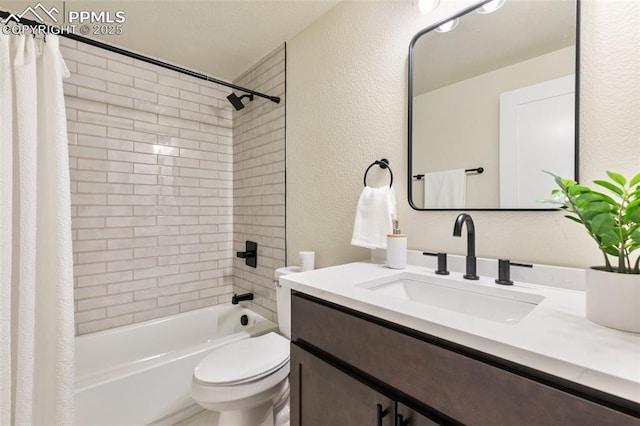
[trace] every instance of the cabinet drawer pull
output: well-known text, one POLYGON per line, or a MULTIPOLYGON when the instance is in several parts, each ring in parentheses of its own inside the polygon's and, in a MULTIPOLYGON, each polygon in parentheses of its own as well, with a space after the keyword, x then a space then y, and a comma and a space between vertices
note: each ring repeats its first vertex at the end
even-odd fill
POLYGON ((382 420, 385 416, 389 414, 389 410, 387 409, 383 410, 383 408, 381 404, 377 404, 377 426, 382 426, 382 420))
POLYGON ((396 426, 408 426, 409 424, 409 419, 404 419, 403 415, 399 414, 396 417, 396 426))

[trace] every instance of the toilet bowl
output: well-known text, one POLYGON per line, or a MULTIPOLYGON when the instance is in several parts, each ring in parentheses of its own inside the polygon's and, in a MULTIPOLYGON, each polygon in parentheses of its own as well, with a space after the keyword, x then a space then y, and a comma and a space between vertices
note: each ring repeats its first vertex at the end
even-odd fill
POLYGON ((289 386, 288 377, 290 368, 289 364, 290 312, 290 289, 281 286, 277 279, 282 275, 299 271, 297 267, 277 269, 275 283, 276 287, 278 317, 280 330, 286 337, 273 332, 261 336, 249 338, 234 342, 215 349, 200 362, 194 370, 191 389, 191 396, 199 405, 208 410, 220 412, 217 426, 289 426, 289 386))

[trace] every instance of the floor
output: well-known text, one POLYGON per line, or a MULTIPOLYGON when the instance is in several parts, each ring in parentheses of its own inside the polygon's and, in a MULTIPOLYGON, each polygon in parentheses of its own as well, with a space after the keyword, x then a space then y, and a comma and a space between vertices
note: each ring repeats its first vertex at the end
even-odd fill
POLYGON ((174 426, 217 426, 218 422, 218 413, 206 410, 201 412, 178 423, 174 426))

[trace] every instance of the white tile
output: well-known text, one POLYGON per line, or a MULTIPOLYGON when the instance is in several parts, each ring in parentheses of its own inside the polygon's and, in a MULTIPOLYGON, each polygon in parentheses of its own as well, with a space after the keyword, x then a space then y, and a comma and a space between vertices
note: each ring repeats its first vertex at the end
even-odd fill
POLYGON ((158 95, 158 104, 175 108, 179 110, 187 110, 197 112, 200 110, 200 106, 198 103, 177 99, 178 95, 174 96, 170 95, 171 96, 158 95))
POLYGON ((109 239, 114 238, 128 238, 133 237, 133 229, 129 228, 110 228, 108 229, 82 229, 77 231, 77 239, 80 240, 109 239))
MULTIPOLYGON (((112 239, 108 241, 108 248, 111 249, 134 248, 145 247, 154 247, 158 244, 157 241, 157 237, 144 237, 140 238, 126 238, 112 239)), ((135 256, 135 250, 134 252, 134 258, 135 256)))
POLYGON ((158 75, 158 81, 161 85, 183 89, 188 90, 194 92, 199 92, 199 86, 198 84, 182 80, 181 79, 163 75, 158 75))
POLYGON ((133 107, 133 99, 125 95, 121 96, 116 94, 99 91, 92 89, 82 87, 78 87, 77 92, 72 96, 77 96, 78 98, 100 102, 106 103, 107 104, 118 105, 126 107, 133 107))
POLYGON ((85 159, 77 159, 77 169, 84 170, 92 170, 122 172, 133 172, 133 164, 129 163, 120 162, 114 161, 108 161, 85 159))
POLYGON ((78 182, 78 192, 82 193, 107 194, 133 194, 133 185, 128 184, 110 183, 86 182, 78 182))
POLYGON ((99 308, 103 308, 109 306, 119 305, 124 303, 128 303, 133 301, 133 293, 123 293, 121 294, 116 294, 90 299, 84 299, 78 301, 78 311, 84 311, 99 308))
POLYGON ((198 272, 189 272, 187 273, 183 273, 175 275, 163 276, 159 277, 159 286, 166 286, 178 284, 191 282, 199 280, 199 276, 198 272))
POLYGON ((167 316, 179 313, 180 312, 178 304, 177 305, 169 306, 150 310, 139 312, 134 313, 134 318, 135 322, 139 322, 167 316))
POLYGON ((130 217, 106 217, 106 227, 112 228, 113 227, 125 227, 148 226, 152 226, 156 224, 156 217, 145 216, 139 217, 134 216, 130 217))
POLYGON ((111 160, 118 161, 151 164, 157 164, 157 158, 155 155, 147 154, 135 153, 118 151, 112 150, 108 150, 108 159, 111 160))
POLYGON ((133 213, 133 208, 130 206, 78 206, 78 216, 97 216, 101 217, 108 216, 131 216, 133 213))
MULTIPOLYGON (((92 275, 82 276, 78 277, 78 287, 94 286, 99 285, 118 282, 127 281, 131 281, 133 278, 133 271, 118 271, 120 272, 105 273, 92 275)), ((101 306, 107 306, 105 305, 98 305, 101 306)))
POLYGON ((74 319, 76 324, 83 323, 99 319, 102 319, 106 317, 106 308, 99 308, 99 309, 77 312, 76 311, 74 319))
POLYGON ((128 314, 122 316, 93 321, 85 322, 78 324, 78 334, 80 335, 113 328, 133 323, 133 314, 128 314))
POLYGON ((198 299, 199 295, 200 294, 196 291, 188 293, 169 296, 162 296, 158 297, 158 306, 160 307, 164 306, 177 304, 198 299))
POLYGON ((148 81, 155 82, 157 81, 157 73, 153 71, 138 67, 124 64, 120 62, 109 60, 107 63, 107 68, 112 71, 148 81))
POLYGON ((98 136, 103 136, 103 137, 107 135, 107 128, 102 125, 96 125, 92 124, 69 121, 67 124, 67 130, 70 132, 80 134, 98 136))
MULTIPOLYGON (((107 91, 111 94, 119 95, 150 102, 157 102, 157 95, 154 93, 148 91, 126 86, 125 85, 108 82, 107 85, 107 91)), ((131 81, 131 85, 133 85, 133 81, 131 81)))
POLYGON ((109 205, 156 205, 157 201, 157 197, 153 195, 111 195, 111 194, 107 196, 107 201, 109 205))
POLYGON ((78 135, 78 145, 112 149, 127 151, 133 151, 133 142, 121 140, 110 138, 100 137, 85 135, 78 135))
POLYGON ((134 277, 136 280, 145 278, 154 277, 159 277, 179 273, 179 265, 170 265, 161 267, 141 269, 134 271, 134 277))
MULTIPOLYGON (((100 68, 79 63, 78 66, 78 73, 86 76, 90 76, 96 78, 109 82, 117 83, 120 85, 133 86, 133 77, 114 72, 107 70, 103 67, 100 68)), ((127 93, 117 92, 110 88, 102 89, 112 93, 125 95, 127 93)))
MULTIPOLYGON (((126 117, 133 125, 133 121, 143 121, 153 123, 157 123, 158 119, 157 114, 138 110, 134 109, 130 108, 126 108, 114 105, 108 105, 108 113, 110 116, 121 117, 126 117)), ((134 107, 135 109, 135 101, 134 103, 134 107)))
MULTIPOLYGON (((107 116, 103 114, 88 112, 80 111, 78 114, 78 118, 79 122, 83 123, 96 124, 109 127, 113 127, 127 129, 133 129, 133 120, 119 117, 107 116)), ((121 108, 123 107, 114 106, 110 105, 109 108, 121 108)), ((106 136, 106 132, 105 135, 100 136, 106 136)))
POLYGON ((157 83, 138 78, 134 78, 134 87, 161 95, 177 98, 179 95, 179 89, 162 85, 157 83))
POLYGON ((106 286, 108 294, 113 294, 127 292, 133 292, 146 289, 155 288, 157 287, 157 278, 151 278, 147 279, 113 284, 109 284, 106 286))
POLYGON ((108 182, 113 183, 121 183, 142 184, 153 185, 157 184, 157 177, 154 175, 123 173, 109 172, 107 175, 108 182))
POLYGON ((107 316, 114 316, 141 311, 152 309, 156 307, 156 300, 145 300, 126 304, 121 304, 114 306, 107 307, 107 316))
POLYGON ((121 250, 111 250, 91 252, 79 253, 78 258, 78 263, 84 263, 101 262, 126 259, 131 259, 133 256, 133 250, 129 249, 123 249, 121 250))
POLYGON ((108 128, 108 137, 113 138, 127 140, 139 142, 156 143, 157 139, 157 135, 150 133, 148 133, 123 129, 116 129, 108 128))

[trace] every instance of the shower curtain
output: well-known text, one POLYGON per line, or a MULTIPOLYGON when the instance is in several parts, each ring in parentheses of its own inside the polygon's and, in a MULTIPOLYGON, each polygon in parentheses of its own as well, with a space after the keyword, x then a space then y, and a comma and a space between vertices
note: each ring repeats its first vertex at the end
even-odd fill
POLYGON ((6 35, 0 31, 0 425, 61 425, 73 423, 73 361, 74 341, 72 252, 70 208, 70 187, 66 124, 62 80, 69 74, 60 54, 57 36, 47 36, 46 42, 28 35, 6 35))

